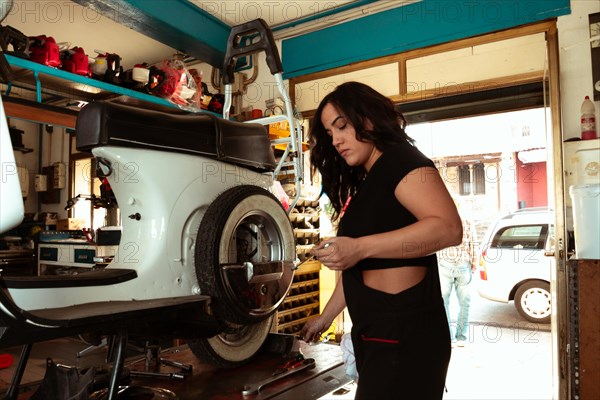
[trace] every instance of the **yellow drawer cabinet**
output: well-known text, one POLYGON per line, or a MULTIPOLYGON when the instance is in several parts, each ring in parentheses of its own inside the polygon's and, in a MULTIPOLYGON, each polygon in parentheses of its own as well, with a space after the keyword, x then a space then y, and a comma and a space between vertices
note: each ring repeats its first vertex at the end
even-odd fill
POLYGON ((290 334, 298 334, 301 330, 305 322, 311 317, 319 314, 320 310, 320 302, 319 277, 321 265, 318 261, 306 261, 296 272, 290 290, 284 301, 277 311, 276 332, 290 334))
MULTIPOLYGON (((288 334, 298 334, 307 320, 320 313, 320 279, 321 263, 316 260, 307 260, 295 272, 290 291, 276 313, 276 320, 273 331, 288 334)), ((301 197, 290 214, 290 219, 292 223, 297 243, 296 250, 299 261, 304 261, 310 257, 310 250, 319 240, 319 217, 320 212, 318 200, 305 199, 301 197)))

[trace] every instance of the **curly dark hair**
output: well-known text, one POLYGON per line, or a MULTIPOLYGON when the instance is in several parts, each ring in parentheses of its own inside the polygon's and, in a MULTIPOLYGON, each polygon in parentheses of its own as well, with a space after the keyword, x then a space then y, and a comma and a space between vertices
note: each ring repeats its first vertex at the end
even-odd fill
POLYGON ((347 199, 355 194, 365 176, 366 172, 362 166, 350 167, 338 153, 332 143, 332 138, 327 133, 321 119, 323 108, 329 103, 345 116, 349 124, 353 126, 356 132, 356 139, 365 142, 372 142, 378 150, 383 152, 387 146, 405 142, 413 144, 413 140, 404 132, 405 120, 401 113, 397 111, 392 101, 369 86, 358 82, 348 82, 338 86, 335 90, 324 97, 318 107, 314 116, 309 134, 311 171, 314 175, 317 171, 321 174, 322 182, 321 194, 326 194, 330 200, 334 211, 332 219, 337 220, 347 199), (367 122, 371 123, 372 129, 365 128, 367 122))

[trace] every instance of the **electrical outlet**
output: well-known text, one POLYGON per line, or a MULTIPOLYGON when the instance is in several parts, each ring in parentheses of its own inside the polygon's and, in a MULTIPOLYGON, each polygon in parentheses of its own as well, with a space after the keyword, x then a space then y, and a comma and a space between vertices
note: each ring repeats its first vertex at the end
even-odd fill
POLYGON ((39 174, 35 176, 35 191, 38 192, 44 192, 48 190, 48 186, 47 177, 46 175, 39 175, 39 174))

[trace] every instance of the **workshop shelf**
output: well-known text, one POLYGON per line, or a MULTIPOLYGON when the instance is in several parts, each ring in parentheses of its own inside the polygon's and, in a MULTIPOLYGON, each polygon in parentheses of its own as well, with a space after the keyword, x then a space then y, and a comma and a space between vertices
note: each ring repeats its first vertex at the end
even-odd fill
MULTIPOLYGON (((154 108, 160 111, 174 113, 182 113, 187 112, 167 99, 99 80, 94 78, 80 75, 34 62, 26 59, 6 54, 4 54, 13 71, 15 77, 7 85, 5 96, 10 97, 13 86, 26 88, 35 92, 36 102, 41 104, 46 102, 44 95, 55 100, 57 96, 64 99, 66 103, 63 107, 67 108, 70 102, 75 103, 79 101, 88 102, 102 100, 114 100, 137 107, 154 108)), ((204 110, 198 110, 197 112, 206 113, 221 117, 223 115, 204 110)))

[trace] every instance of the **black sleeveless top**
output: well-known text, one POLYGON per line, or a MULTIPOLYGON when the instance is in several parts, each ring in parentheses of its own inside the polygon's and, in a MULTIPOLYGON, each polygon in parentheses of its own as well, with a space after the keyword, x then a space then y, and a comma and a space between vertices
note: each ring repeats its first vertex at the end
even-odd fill
MULTIPOLYGON (((423 179, 433 171, 414 171, 422 167, 435 167, 434 163, 411 144, 407 142, 386 148, 381 156, 377 159, 357 192, 352 198, 338 226, 338 236, 346 236, 355 238, 368 235, 387 232, 405 227, 417 221, 416 217, 400 204, 394 195, 394 191, 400 181, 409 174, 413 173, 423 174, 423 179)), ((361 270, 384 269, 405 266, 416 266, 437 267, 437 260, 435 254, 423 257, 406 259, 389 259, 371 258, 362 260, 355 265, 361 270)), ((418 246, 418 243, 406 243, 405 246, 418 246)))

